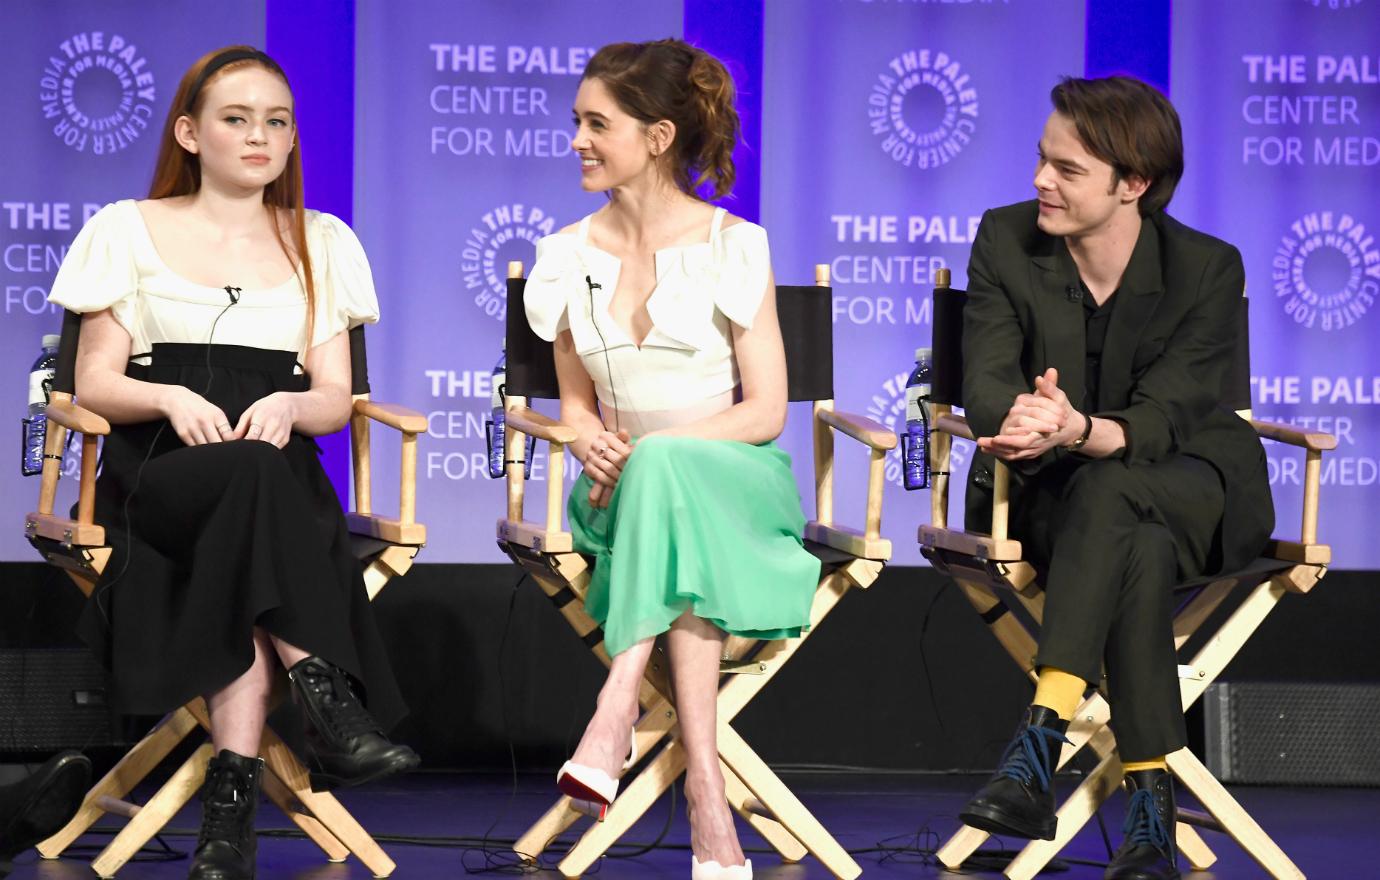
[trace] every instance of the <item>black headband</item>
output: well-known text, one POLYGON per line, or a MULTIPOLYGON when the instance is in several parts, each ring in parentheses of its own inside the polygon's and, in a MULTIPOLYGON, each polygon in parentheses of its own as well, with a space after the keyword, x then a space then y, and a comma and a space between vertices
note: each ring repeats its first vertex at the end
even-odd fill
POLYGON ((227 50, 213 57, 206 65, 193 84, 188 93, 184 108, 184 113, 191 114, 198 96, 208 79, 218 71, 231 63, 249 60, 257 61, 272 71, 285 77, 279 65, 263 52, 253 48, 242 49, 236 48, 227 50))

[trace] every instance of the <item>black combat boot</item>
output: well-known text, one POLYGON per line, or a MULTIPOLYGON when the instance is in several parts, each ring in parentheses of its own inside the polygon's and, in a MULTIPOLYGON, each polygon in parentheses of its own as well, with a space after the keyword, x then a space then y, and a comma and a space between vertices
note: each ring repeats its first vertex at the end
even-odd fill
POLYGON ((209 762, 202 792, 203 819, 193 862, 189 874, 189 880, 251 880, 255 877, 256 837, 254 824, 259 797, 263 762, 258 758, 245 757, 228 750, 222 750, 209 762))
POLYGON ((1125 839, 1104 874, 1105 880, 1178 880, 1180 873, 1177 867, 1177 850, 1174 834, 1176 811, 1172 775, 1165 769, 1150 769, 1128 773, 1125 781, 1130 797, 1123 829, 1125 839))
POLYGON ((1031 839, 1054 839, 1056 827, 1055 805, 1052 779, 1060 751, 1060 744, 1069 742, 1065 735, 1069 722, 1059 719, 1054 711, 1041 706, 1031 706, 1011 743, 1006 749, 999 767, 983 788, 969 802, 959 816, 966 825, 993 833, 1031 839))
POLYGON ((0 877, 6 869, 3 865, 22 852, 50 837, 65 827, 79 808, 90 785, 91 765, 89 760, 77 752, 68 751, 55 756, 26 778, 6 786, 0 786, 0 877))
POLYGON ((295 697, 308 718, 307 737, 310 779, 314 792, 358 785, 415 768, 420 763, 417 754, 408 746, 392 743, 384 737, 381 728, 355 695, 346 672, 314 655, 299 662, 288 671, 295 697))

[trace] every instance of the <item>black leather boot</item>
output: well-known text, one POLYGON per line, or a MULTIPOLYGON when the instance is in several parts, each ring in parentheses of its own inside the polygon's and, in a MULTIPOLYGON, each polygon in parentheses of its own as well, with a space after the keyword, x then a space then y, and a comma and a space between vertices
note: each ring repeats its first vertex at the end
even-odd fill
POLYGON ((209 762, 202 792, 203 818, 194 859, 189 874, 189 880, 254 880, 257 844, 254 824, 259 797, 263 763, 261 759, 245 757, 228 750, 222 750, 209 762))
POLYGON ((288 671, 295 696, 307 716, 308 770, 313 791, 322 791, 358 785, 415 768, 420 763, 417 754, 408 746, 392 743, 384 737, 381 728, 356 697, 345 672, 314 655, 299 662, 288 671))
POLYGON ((76 752, 68 751, 55 756, 26 778, 0 788, 0 862, 5 862, 56 833, 68 823, 79 808, 90 786, 91 764, 86 757, 76 752))
POLYGON ((1031 706, 1006 751, 996 772, 959 814, 965 824, 991 833, 1030 839, 1051 839, 1055 838, 1056 820, 1052 778, 1062 743, 1066 743, 1067 721, 1059 719, 1054 711, 1041 706, 1031 706))
POLYGON ((1180 873, 1177 867, 1177 850, 1174 834, 1176 811, 1172 776, 1166 769, 1151 769, 1128 773, 1125 781, 1130 797, 1124 827, 1125 839, 1104 874, 1105 880, 1178 880, 1180 873))

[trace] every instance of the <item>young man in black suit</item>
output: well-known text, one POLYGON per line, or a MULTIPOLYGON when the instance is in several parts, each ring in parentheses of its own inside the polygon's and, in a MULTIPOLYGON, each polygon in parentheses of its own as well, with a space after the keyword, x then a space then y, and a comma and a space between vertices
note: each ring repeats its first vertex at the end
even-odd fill
POLYGON ((1035 698, 997 772, 961 813, 965 823, 997 833, 1052 840, 1056 825, 1051 777, 1069 721, 1087 687, 1100 681, 1105 666, 1114 726, 1131 796, 1125 841, 1106 872, 1114 880, 1177 877, 1172 781, 1163 759, 1186 744, 1172 632, 1172 585, 1185 579, 1237 567, 1254 558, 1269 537, 1273 516, 1263 448, 1250 426, 1220 403, 1237 342, 1244 270, 1236 248, 1173 220, 1164 211, 1184 170, 1178 113, 1158 91, 1132 78, 1066 79, 1051 92, 1054 108, 1040 137, 1035 200, 986 212, 973 245, 964 331, 964 403, 981 451, 969 474, 969 524, 991 515, 992 458, 1004 460, 1012 469, 1012 531, 1043 576, 1046 592, 1035 698))

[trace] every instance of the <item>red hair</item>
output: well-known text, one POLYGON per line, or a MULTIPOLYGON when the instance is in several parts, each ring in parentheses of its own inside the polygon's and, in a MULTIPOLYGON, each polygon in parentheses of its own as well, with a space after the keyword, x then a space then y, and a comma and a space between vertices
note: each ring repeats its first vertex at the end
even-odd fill
MULTIPOLYGON (((291 93, 291 87, 283 70, 268 56, 248 46, 229 46, 206 53, 186 71, 173 98, 164 127, 148 199, 160 199, 195 193, 201 188, 201 169, 197 156, 187 151, 176 139, 175 131, 177 120, 184 116, 196 118, 203 109, 207 88, 226 73, 254 66, 260 67, 281 78, 291 93), (231 52, 253 53, 256 57, 234 60, 219 66, 206 77, 205 70, 221 56, 231 52)), ((315 291, 312 267, 306 239, 303 176, 300 153, 300 132, 295 132, 294 142, 283 172, 264 188, 263 201, 271 216, 275 236, 290 262, 299 267, 305 291, 307 315, 307 343, 309 348, 314 320, 315 291), (289 211, 291 245, 284 239, 277 215, 279 209, 289 211)))

